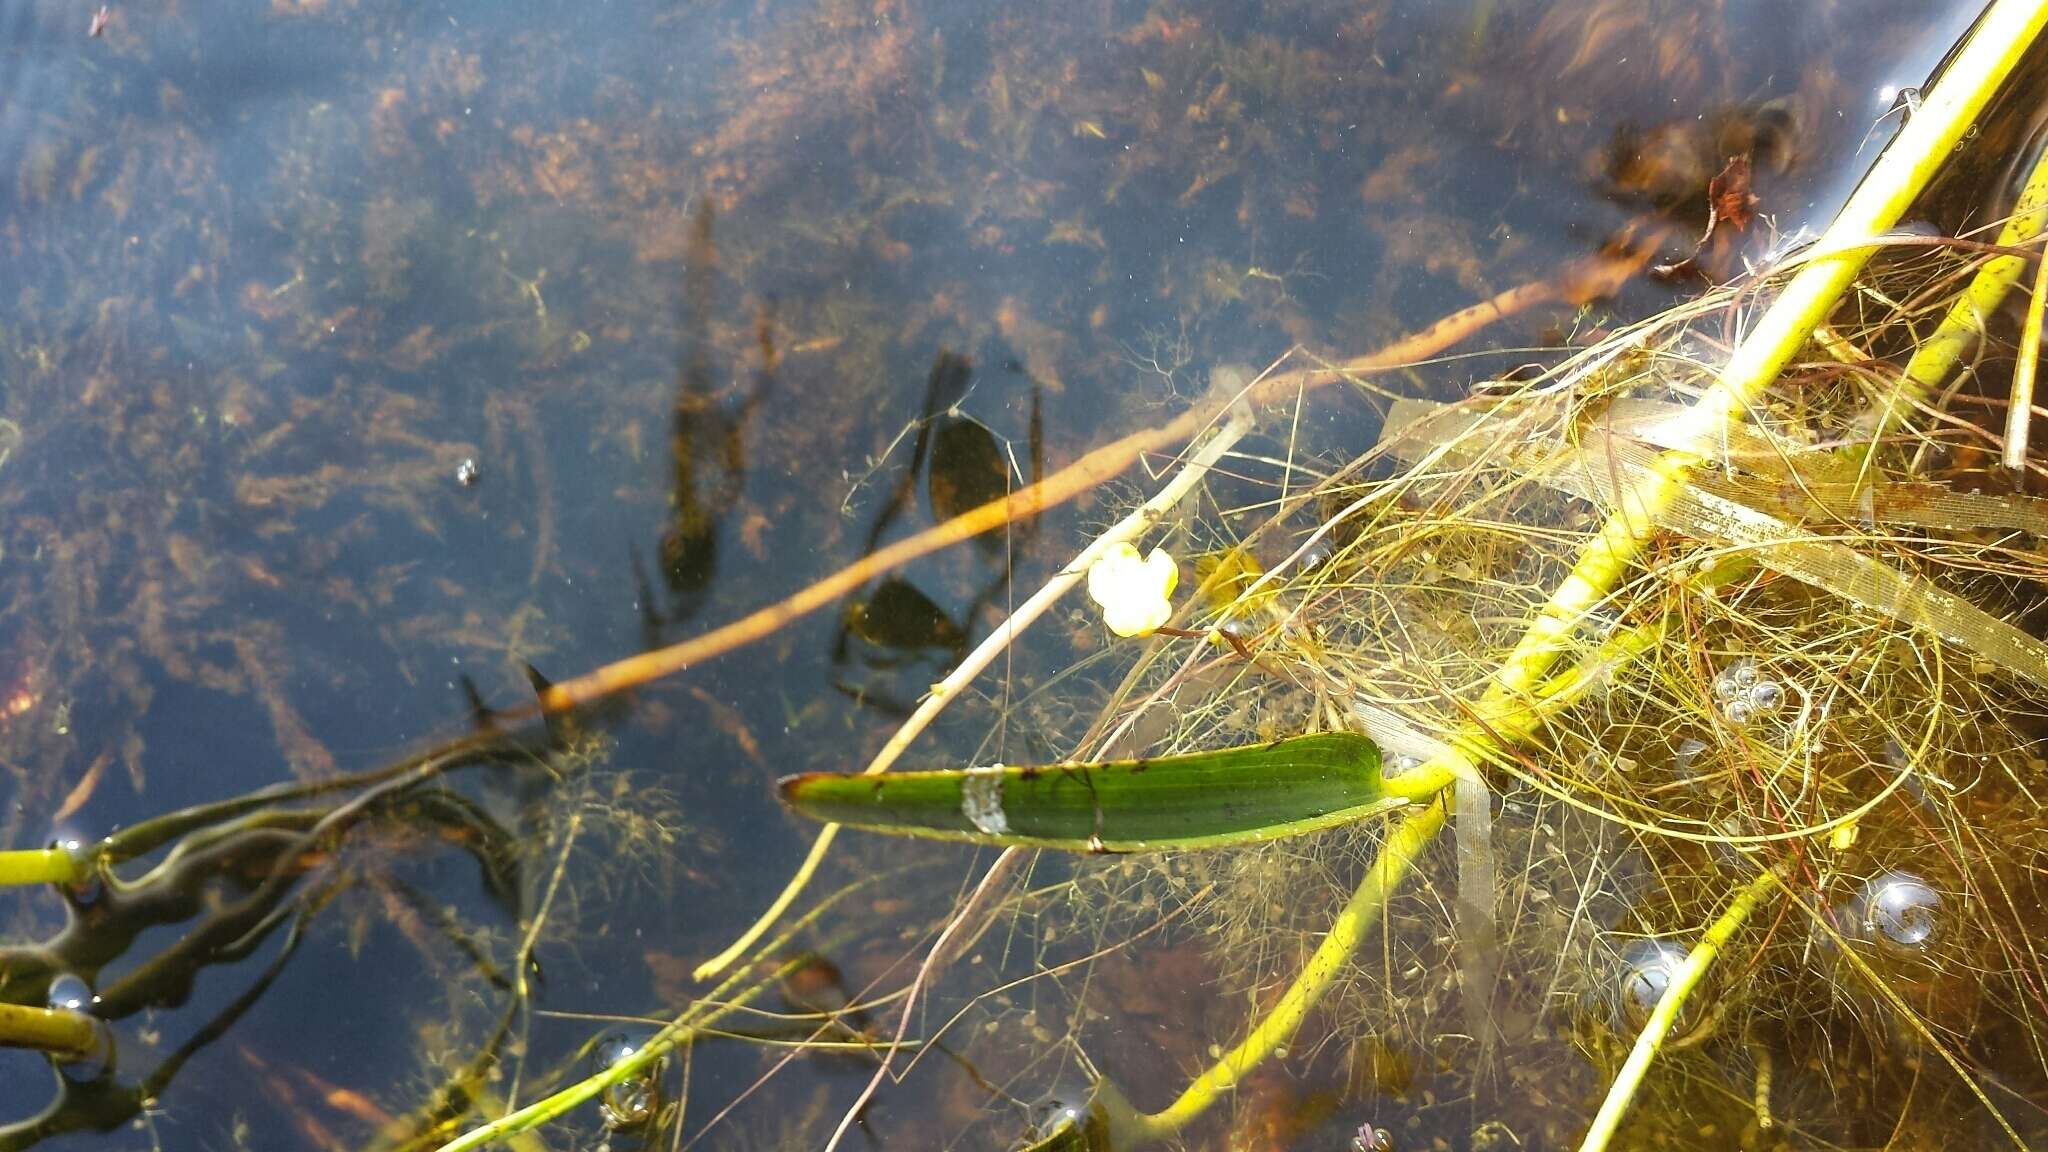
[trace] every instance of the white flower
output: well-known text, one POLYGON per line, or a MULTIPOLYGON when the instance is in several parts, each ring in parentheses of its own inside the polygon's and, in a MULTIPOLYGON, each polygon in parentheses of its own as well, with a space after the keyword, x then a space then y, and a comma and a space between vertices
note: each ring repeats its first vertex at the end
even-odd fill
POLYGON ((1141 559, 1135 546, 1120 542, 1090 566, 1088 577, 1089 595, 1102 607, 1105 624, 1120 637, 1148 636, 1166 623, 1171 614, 1170 596, 1177 585, 1178 569, 1174 559, 1159 547, 1141 559))

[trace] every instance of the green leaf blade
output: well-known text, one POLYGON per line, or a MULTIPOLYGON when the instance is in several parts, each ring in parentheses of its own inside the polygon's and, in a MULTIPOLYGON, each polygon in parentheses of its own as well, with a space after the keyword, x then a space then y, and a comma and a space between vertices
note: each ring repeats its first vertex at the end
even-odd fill
POLYGON ((993 767, 854 776, 819 773, 784 778, 779 788, 791 808, 814 819, 893 834, 1001 846, 1045 847, 1076 851, 1128 852, 1255 843, 1347 822, 1401 803, 1385 795, 1378 748, 1368 737, 1351 733, 1326 733, 1261 744, 1162 758, 1074 765, 993 767))

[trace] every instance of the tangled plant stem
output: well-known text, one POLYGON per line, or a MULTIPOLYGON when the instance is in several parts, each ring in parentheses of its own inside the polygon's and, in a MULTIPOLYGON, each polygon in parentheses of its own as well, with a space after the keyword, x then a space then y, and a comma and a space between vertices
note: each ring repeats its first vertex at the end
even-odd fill
MULTIPOLYGON (((1618 633, 1647 643, 1596 656, 1602 663, 1551 677, 1552 667, 1576 642, 1589 617, 1614 597, 1625 576, 1641 562, 1659 510, 1684 491, 1716 442, 1744 420, 1782 368, 1796 356, 1870 257, 1872 237, 1887 231, 1968 129, 2043 26, 2043 3, 1998 0, 1923 105, 1832 227, 1691 411, 1688 438, 1657 457, 1648 480, 1617 492, 1613 512, 1544 603, 1535 606, 1513 652, 1491 675, 1452 686, 1478 695, 1454 730, 1454 758, 1438 758, 1411 774, 1433 792, 1391 828, 1376 860, 1291 986, 1240 1042, 1160 1112, 1145 1116, 1124 1105, 1119 1111, 1123 1133, 1134 1138, 1162 1138, 1179 1130, 1234 1088, 1257 1063, 1286 1043, 1344 972, 1420 855, 1449 821, 1445 796, 1465 761, 1515 765, 1514 746, 1534 743, 1544 720, 1623 664, 1642 658, 1679 618, 1665 618, 1618 633)), ((807 601, 779 606, 738 632, 640 666, 630 675, 598 674, 580 687, 595 697, 727 649, 809 610, 807 601)), ((754 949, 755 942, 797 896, 831 840, 829 827, 783 898, 737 945, 700 972, 707 976, 754 949)), ((534 1106, 469 1134, 450 1148, 477 1147, 546 1119, 534 1106)), ((1737 930, 1759 898, 1752 884, 1721 915, 1716 951, 1737 930)), ((922 720, 909 724, 870 770, 883 771, 929 718, 921 707, 922 720)), ((1746 838, 1760 842, 1807 836, 1845 824, 1839 817, 1786 832, 1746 838)), ((1340 377, 1330 371, 1273 378, 1267 384, 1301 388, 1340 377)), ((1653 822, 1629 821, 1582 800, 1590 810, 1649 835, 1669 832, 1653 822)), ((599 1090, 587 1081, 549 1099, 563 1109, 599 1090)), ((1162 430, 1178 438, 1203 424, 1200 406, 1162 430)), ((1660 1039, 1650 1039, 1629 1079, 1638 1082, 1660 1039)), ((945 689, 925 703, 933 713, 955 692, 945 689)), ((852 575, 855 585, 880 570, 870 564, 852 575)), ((1005 625, 991 641, 998 651, 1014 628, 1005 625)), ((1889 400, 1898 401, 1911 385, 1898 385, 1889 400)), ((1872 425, 1881 431, 1893 422, 1886 416, 1872 425)), ((548 706, 574 702, 565 694, 548 706)), ((1698 957, 1700 973, 1713 957, 1698 957)), ((877 553, 876 563, 900 561, 877 553)), ((1455 690, 1443 697, 1470 701, 1455 690)), ((1003 516, 1022 513, 1006 504, 1003 516)))
POLYGON ((1669 451, 1656 458, 1654 479, 1622 497, 1568 577, 1559 585, 1496 676, 1488 701, 1524 694, 1550 665, 1579 621, 1612 590, 1639 553, 1662 507, 1669 503, 1730 425, 1741 421, 1756 398, 1805 345, 1874 253, 1868 241, 1892 229, 1966 135, 2048 21, 2048 5, 2035 0, 2001 0, 1990 8, 1927 98, 1837 216, 1817 246, 1821 255, 1804 264, 1736 349, 1712 388, 1691 409, 1694 447, 1669 451))

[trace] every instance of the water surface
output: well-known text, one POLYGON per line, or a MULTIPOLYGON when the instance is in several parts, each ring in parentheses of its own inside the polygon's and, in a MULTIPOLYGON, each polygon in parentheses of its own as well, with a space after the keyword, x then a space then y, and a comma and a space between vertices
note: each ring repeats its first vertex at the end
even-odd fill
MULTIPOLYGON (((36 0, 0 11, 0 413, 20 435, 0 466, 0 745, 10 847, 45 842, 57 813, 90 836, 181 806, 380 764, 469 724, 465 679, 495 709, 531 700, 527 666, 558 680, 735 619, 864 554, 1184 408, 1218 365, 1358 354, 1445 313, 1669 226, 1663 255, 1683 255, 1727 148, 1757 148, 1762 218, 1733 260, 1825 219, 1888 134, 1886 90, 1920 82, 1970 18, 1952 5, 1537 5, 800 3, 404 4, 342 0, 114 5, 98 38, 87 7, 36 0)), ((912 566, 848 604, 640 692, 595 720, 612 743, 551 802, 587 816, 540 946, 540 1010, 656 1015, 698 990, 686 974, 766 904, 810 841, 768 787, 785 771, 857 768, 954 659, 1150 483, 1138 474, 1099 497, 912 566)), ((444 908, 502 962, 540 905, 564 829, 484 786, 478 802, 535 839, 514 900, 493 900, 469 857, 425 845, 351 848, 334 864, 354 878, 233 1028, 196 1051, 142 1117, 47 1147, 362 1147, 472 1054, 504 1003, 424 912, 444 908)), ((867 1073, 852 1060, 795 1061, 710 1132, 711 1147, 816 1146, 867 1073)), ((1556 306, 1484 334, 1495 355, 1402 378, 1402 388, 1446 397, 1556 339, 1645 312, 1698 286, 1637 280, 1614 299, 1556 306)), ((122 1076, 137 1077, 257 982, 277 947, 206 970, 188 999, 121 1022, 122 1076)), ((916 756, 1054 757, 1073 734, 980 706, 916 756)), ((931 1148, 930 1121, 981 1106, 966 1080, 933 1072, 924 1089, 878 1106, 861 1142, 931 1148)), ((1326 454, 1367 443, 1378 414, 1361 395, 1332 393, 1246 450, 1280 455, 1305 426, 1326 454)), ((695 1065, 688 1137, 782 1055, 735 1045, 695 1065)), ((1023 695, 1101 642, 1084 616, 1063 613, 993 696, 1023 695)), ((527 1023, 531 1084, 602 1026, 544 1015, 527 1023)), ((49 1096, 36 1060, 10 1055, 0 1099, 15 1118, 49 1096)), ((1199 998, 1179 988, 1124 1043, 1161 1046, 1159 1021, 1199 1021, 1199 998)), ((61 909, 38 892, 9 901, 17 939, 51 932, 61 909)), ((889 938, 838 957, 852 984, 879 976, 905 946, 889 938)), ((150 932, 106 979, 177 937, 150 932)), ((958 852, 929 895, 949 897, 968 857, 958 852)), ((863 867, 908 856, 868 844, 851 850, 863 867)))

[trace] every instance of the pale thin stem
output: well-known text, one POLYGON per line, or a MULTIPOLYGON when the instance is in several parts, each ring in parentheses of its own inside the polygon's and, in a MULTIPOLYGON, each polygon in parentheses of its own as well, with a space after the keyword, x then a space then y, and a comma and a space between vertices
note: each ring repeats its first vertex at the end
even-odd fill
POLYGON ((2025 467, 2028 447, 2037 369, 2041 350, 2044 304, 2048 304, 2048 260, 2039 261, 2013 378, 2005 432, 2002 461, 2006 468, 2017 471, 2025 467))
MULTIPOLYGON (((779 970, 749 981, 747 971, 732 974, 703 998, 692 1003, 627 1058, 532 1103, 477 1126, 441 1146, 436 1152, 470 1152, 502 1142, 552 1121, 616 1085, 646 1073, 680 1045, 688 1043, 700 1030, 739 1008, 773 984, 784 973, 779 970)), ((863 878, 822 899, 782 931, 763 951, 774 955, 845 897, 900 874, 892 871, 863 878)))

